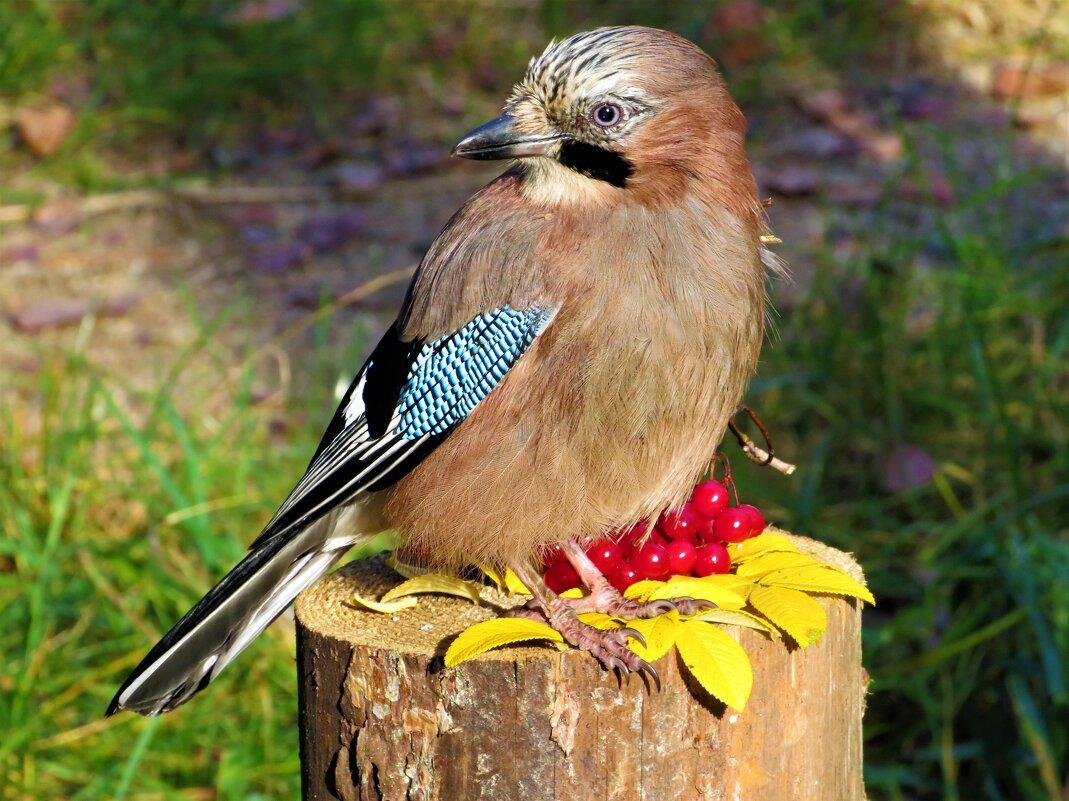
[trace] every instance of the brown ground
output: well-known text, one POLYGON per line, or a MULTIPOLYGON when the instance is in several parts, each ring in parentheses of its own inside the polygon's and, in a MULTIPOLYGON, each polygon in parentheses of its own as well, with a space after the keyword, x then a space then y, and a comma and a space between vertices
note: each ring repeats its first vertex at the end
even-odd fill
MULTIPOLYGON (((141 389, 153 389, 216 313, 237 309, 213 335, 209 362, 186 371, 183 381, 219 381, 219 365, 238 364, 256 347, 257 393, 267 395, 301 373, 301 360, 309 351, 309 317, 322 299, 338 299, 376 275, 413 265, 455 208, 499 167, 449 160, 445 146, 411 140, 403 100, 373 99, 352 111, 345 128, 325 137, 299 127, 263 132, 236 150, 210 154, 216 162, 227 162, 228 174, 209 185, 175 182, 197 194, 195 202, 153 194, 78 198, 33 176, 33 157, 26 155, 24 169, 4 182, 13 189, 44 189, 54 200, 38 208, 0 207, 0 383, 17 387, 47 360, 78 347, 99 367, 141 389), (272 338, 295 324, 298 328, 279 341, 272 338)), ((931 1, 930 62, 889 65, 887 73, 848 86, 815 75, 784 91, 780 100, 747 110, 752 130, 754 165, 764 193, 777 198, 770 215, 774 230, 786 241, 778 250, 795 270, 796 282, 778 289, 781 305, 804 291, 816 257, 848 263, 865 249, 867 236, 931 230, 940 215, 970 194, 1028 169, 1047 169, 1049 179, 1021 194, 1008 229, 1027 235, 1063 225, 1067 212, 1065 177, 1069 69, 1064 62, 1027 60, 1004 43, 1025 41, 1036 14, 988 3, 972 3, 960 14, 931 1)), ((359 319, 370 315, 369 338, 384 326, 400 299, 405 282, 399 277, 393 284, 332 316, 332 330, 340 337, 359 319)), ((163 144, 138 155, 138 171, 204 171, 205 161, 163 144)), ((460 115, 448 109, 435 126, 457 138, 467 127, 460 115)), ((1047 15, 1048 37, 1067 21, 1047 15)), ((5 401, 21 396, 21 390, 4 388, 5 401)))

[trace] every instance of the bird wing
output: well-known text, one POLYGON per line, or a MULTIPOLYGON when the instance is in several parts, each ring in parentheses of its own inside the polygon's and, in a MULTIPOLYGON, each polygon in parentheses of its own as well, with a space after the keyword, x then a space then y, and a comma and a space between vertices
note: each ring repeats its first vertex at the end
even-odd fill
POLYGON ((504 306, 478 315, 456 331, 432 341, 402 338, 398 322, 384 336, 348 390, 305 474, 239 565, 210 590, 157 644, 125 680, 108 708, 109 715, 123 708, 152 716, 177 707, 205 686, 303 590, 329 569, 354 542, 352 535, 333 537, 335 526, 355 507, 343 505, 360 492, 382 489, 400 479, 474 411, 551 322, 555 309, 537 305, 521 309, 504 306))
POLYGON ((479 314, 455 332, 431 341, 402 339, 397 322, 387 331, 347 391, 305 474, 251 548, 255 548, 279 534, 299 528, 360 492, 382 490, 401 479, 450 434, 476 408, 552 321, 556 307, 537 304, 519 310, 504 306, 479 314))

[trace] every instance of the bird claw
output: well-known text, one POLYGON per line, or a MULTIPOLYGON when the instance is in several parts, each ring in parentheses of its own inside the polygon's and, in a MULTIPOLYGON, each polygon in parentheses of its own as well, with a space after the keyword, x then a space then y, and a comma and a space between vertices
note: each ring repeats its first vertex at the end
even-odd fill
POLYGON ((698 614, 701 610, 714 608, 717 606, 713 602, 689 597, 679 597, 670 599, 667 601, 675 611, 682 615, 693 615, 698 614))
POLYGON ((648 692, 651 692, 649 683, 649 679, 653 680, 659 693, 662 687, 660 678, 658 673, 652 664, 644 660, 640 660, 641 664, 638 672, 644 683, 648 692))
POLYGON ((646 639, 643 634, 636 629, 628 627, 621 627, 623 628, 611 629, 611 631, 619 636, 623 644, 626 644, 626 639, 631 638, 638 640, 644 648, 648 647, 646 639))
POLYGON ((591 652, 605 668, 612 669, 617 679, 618 686, 622 686, 624 677, 629 681, 632 673, 637 673, 642 679, 648 691, 651 691, 650 684, 651 679, 659 692, 661 688, 661 682, 658 672, 652 664, 631 652, 632 658, 628 658, 627 662, 614 654, 600 655, 591 650, 591 652))
MULTIPOLYGON (((651 692, 650 683, 651 678, 659 692, 661 689, 661 683, 658 672, 654 666, 644 659, 638 658, 632 667, 622 666, 622 673, 629 681, 630 677, 633 672, 638 674, 646 687, 647 692, 651 692)), ((617 667, 613 667, 615 671, 619 680, 621 669, 617 667)))
POLYGON ((590 653, 605 669, 614 671, 621 686, 625 677, 629 678, 632 673, 639 673, 648 690, 652 679, 659 691, 661 685, 659 675, 652 665, 628 647, 628 639, 633 638, 645 647, 647 643, 642 633, 633 628, 623 627, 608 629, 598 629, 581 622, 572 606, 566 603, 566 599, 554 598, 546 607, 535 610, 522 607, 511 610, 510 616, 539 618, 547 622, 563 635, 567 642, 590 653))

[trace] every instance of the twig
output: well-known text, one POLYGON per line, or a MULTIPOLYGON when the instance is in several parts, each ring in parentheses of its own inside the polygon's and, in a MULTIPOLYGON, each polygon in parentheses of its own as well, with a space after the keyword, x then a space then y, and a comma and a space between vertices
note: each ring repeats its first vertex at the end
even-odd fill
POLYGON ((729 422, 728 427, 735 436, 739 445, 750 460, 760 465, 770 467, 786 475, 790 475, 796 470, 796 466, 775 456, 770 436, 767 430, 759 418, 749 407, 744 405, 740 407, 740 411, 745 412, 760 430, 765 441, 767 449, 759 447, 744 433, 740 430, 733 420, 729 422))
POLYGON ((308 328, 319 320, 346 306, 359 301, 387 287, 410 279, 416 270, 416 266, 409 266, 374 277, 298 320, 290 325, 258 347, 237 365, 232 367, 226 379, 221 383, 213 400, 239 379, 245 369, 249 368, 254 362, 292 337, 308 328))

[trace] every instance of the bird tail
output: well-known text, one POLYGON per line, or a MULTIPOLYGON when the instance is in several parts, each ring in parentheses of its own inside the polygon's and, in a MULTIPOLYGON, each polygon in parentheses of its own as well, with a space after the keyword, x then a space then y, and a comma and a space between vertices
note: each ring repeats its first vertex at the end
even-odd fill
POLYGON ((190 610, 152 649, 124 682, 108 707, 107 716, 125 708, 143 715, 157 715, 181 705, 206 686, 286 608, 296 596, 329 570, 344 553, 366 535, 332 536, 339 516, 337 509, 296 532, 282 532, 258 545, 190 610))

